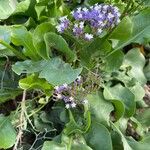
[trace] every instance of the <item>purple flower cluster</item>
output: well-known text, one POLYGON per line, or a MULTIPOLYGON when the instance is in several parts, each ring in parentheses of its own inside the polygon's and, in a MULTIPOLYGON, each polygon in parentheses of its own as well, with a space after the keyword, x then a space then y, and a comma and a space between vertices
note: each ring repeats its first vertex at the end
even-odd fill
POLYGON ((81 7, 71 13, 75 19, 75 20, 82 21, 86 21, 90 22, 90 25, 95 28, 109 28, 113 27, 119 23, 120 22, 120 18, 119 20, 121 14, 120 13, 118 8, 114 6, 105 4, 95 4, 95 5, 90 7, 89 9, 85 8, 81 8, 81 7))
MULTIPOLYGON (((70 86, 66 84, 64 84, 60 86, 57 86, 53 89, 55 89, 53 95, 53 97, 52 97, 54 101, 63 100, 65 104, 67 109, 70 108, 75 108, 77 104, 77 103, 74 98, 76 96, 72 93, 74 93, 74 90, 73 85, 75 86, 76 87, 81 85, 82 83, 82 77, 80 76, 78 76, 76 80, 75 79, 74 83, 71 87, 71 84, 70 86), (73 95, 75 96, 73 98, 72 94, 73 95)), ((84 105, 84 102, 83 103, 84 105)))
POLYGON ((65 103, 67 109, 70 108, 75 108, 76 106, 76 104, 73 97, 71 96, 65 95, 65 91, 67 93, 70 89, 70 87, 66 84, 64 84, 60 86, 56 86, 55 89, 53 96, 53 100, 55 101, 59 100, 63 100, 65 103))
POLYGON ((77 104, 84 104, 84 105, 88 104, 88 103, 87 99, 84 99, 80 100, 81 97, 79 96, 81 93, 81 86, 83 82, 83 80, 81 76, 78 76, 76 80, 73 82, 75 83, 70 85, 64 84, 60 86, 56 86, 54 89, 53 97, 52 98, 54 101, 63 100, 67 109, 71 108, 75 108, 77 104))
POLYGON ((75 10, 71 12, 71 14, 75 20, 74 22, 69 21, 69 19, 67 19, 67 16, 61 18, 60 20, 60 24, 56 27, 58 32, 63 33, 67 28, 68 30, 69 26, 75 36, 84 38, 84 39, 89 41, 91 40, 96 36, 100 35, 104 30, 108 30, 116 26, 120 21, 120 15, 121 15, 118 8, 115 6, 104 4, 94 4, 96 5, 89 7, 91 8, 81 7, 80 7, 75 10), (85 33, 84 30, 86 26, 89 26, 91 29, 91 33, 85 33))
POLYGON ((62 33, 67 29, 69 28, 70 22, 68 18, 66 17, 68 16, 63 16, 65 17, 61 17, 60 20, 59 18, 60 24, 56 26, 57 31, 61 33, 62 33))

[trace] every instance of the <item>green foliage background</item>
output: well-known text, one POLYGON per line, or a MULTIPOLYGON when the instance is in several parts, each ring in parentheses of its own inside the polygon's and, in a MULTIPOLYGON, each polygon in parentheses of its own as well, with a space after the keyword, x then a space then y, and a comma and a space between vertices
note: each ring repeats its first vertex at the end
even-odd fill
MULTIPOLYGON (((58 0, 0 0, 0 76, 1 80, 0 87, 0 149, 7 149, 13 147, 20 149, 65 150, 149 150, 150 140, 150 136, 149 132, 150 126, 150 114, 149 103, 144 101, 143 97, 150 94, 148 87, 150 80, 150 19, 150 2, 147 0, 73 0, 68 1, 58 0), (103 3, 112 4, 118 7, 122 13, 120 24, 104 36, 95 38, 90 42, 81 41, 68 33, 59 35, 54 27, 58 24, 58 18, 62 16, 67 15, 74 9, 80 6, 90 6, 96 3, 103 3), (54 91, 54 86, 61 85, 65 83, 72 84, 80 74, 87 79, 85 84, 91 85, 84 96, 88 101, 88 104, 80 105, 76 108, 67 110, 62 102, 53 102, 51 98, 54 91), (20 146, 18 143, 18 136, 21 130, 23 136, 26 140, 20 146), (15 109, 6 110, 7 105, 13 101, 15 104, 15 109), (93 89, 92 85, 99 85, 93 89), (31 143, 29 139, 34 135, 31 143), (33 95, 38 92, 37 96, 33 95)), ((82 88, 86 89, 84 84, 82 88)))

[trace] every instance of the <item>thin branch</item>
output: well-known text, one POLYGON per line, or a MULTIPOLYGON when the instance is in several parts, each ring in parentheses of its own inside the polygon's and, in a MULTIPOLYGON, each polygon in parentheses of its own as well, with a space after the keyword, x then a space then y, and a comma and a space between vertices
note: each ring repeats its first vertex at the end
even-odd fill
POLYGON ((23 92, 23 93, 21 105, 21 112, 19 121, 20 121, 19 131, 17 136, 15 146, 14 144, 13 150, 17 150, 17 148, 20 142, 21 143, 22 142, 22 138, 23 132, 25 125, 25 109, 26 109, 25 105, 26 91, 25 89, 23 92))

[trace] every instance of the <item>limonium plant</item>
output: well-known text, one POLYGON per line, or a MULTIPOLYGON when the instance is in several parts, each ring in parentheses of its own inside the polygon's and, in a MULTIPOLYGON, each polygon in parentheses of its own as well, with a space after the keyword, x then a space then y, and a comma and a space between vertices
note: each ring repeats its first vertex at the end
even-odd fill
POLYGON ((60 18, 59 19, 59 23, 56 27, 56 28, 59 33, 63 33, 69 30, 71 31, 74 36, 79 37, 88 41, 92 40, 93 38, 98 36, 102 34, 104 31, 108 31, 118 25, 120 21, 120 17, 121 15, 119 10, 116 6, 105 4, 95 4, 95 5, 88 8, 86 7, 79 7, 70 13, 72 19, 70 20, 67 18, 70 17, 70 16, 64 16, 60 18), (86 28, 90 27, 90 32, 86 32, 86 28))
POLYGON ((150 60, 150 4, 148 0, 0 0, 0 40, 0 149, 26 150, 131 150, 148 150, 150 143, 150 60))

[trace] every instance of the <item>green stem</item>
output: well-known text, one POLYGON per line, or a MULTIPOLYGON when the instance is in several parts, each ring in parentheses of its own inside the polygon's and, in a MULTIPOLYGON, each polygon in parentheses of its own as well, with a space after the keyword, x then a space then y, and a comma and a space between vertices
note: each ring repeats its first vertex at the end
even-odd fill
POLYGON ((72 140, 73 142, 73 138, 72 135, 69 139, 69 144, 67 146, 67 150, 71 150, 72 140))
POLYGON ((128 1, 127 5, 120 18, 122 19, 126 13, 127 13, 129 8, 132 3, 132 0, 128 0, 128 1))
POLYGON ((24 54, 23 54, 14 48, 4 41, 2 40, 0 40, 0 44, 1 44, 12 51, 18 58, 25 60, 27 59, 24 54))

